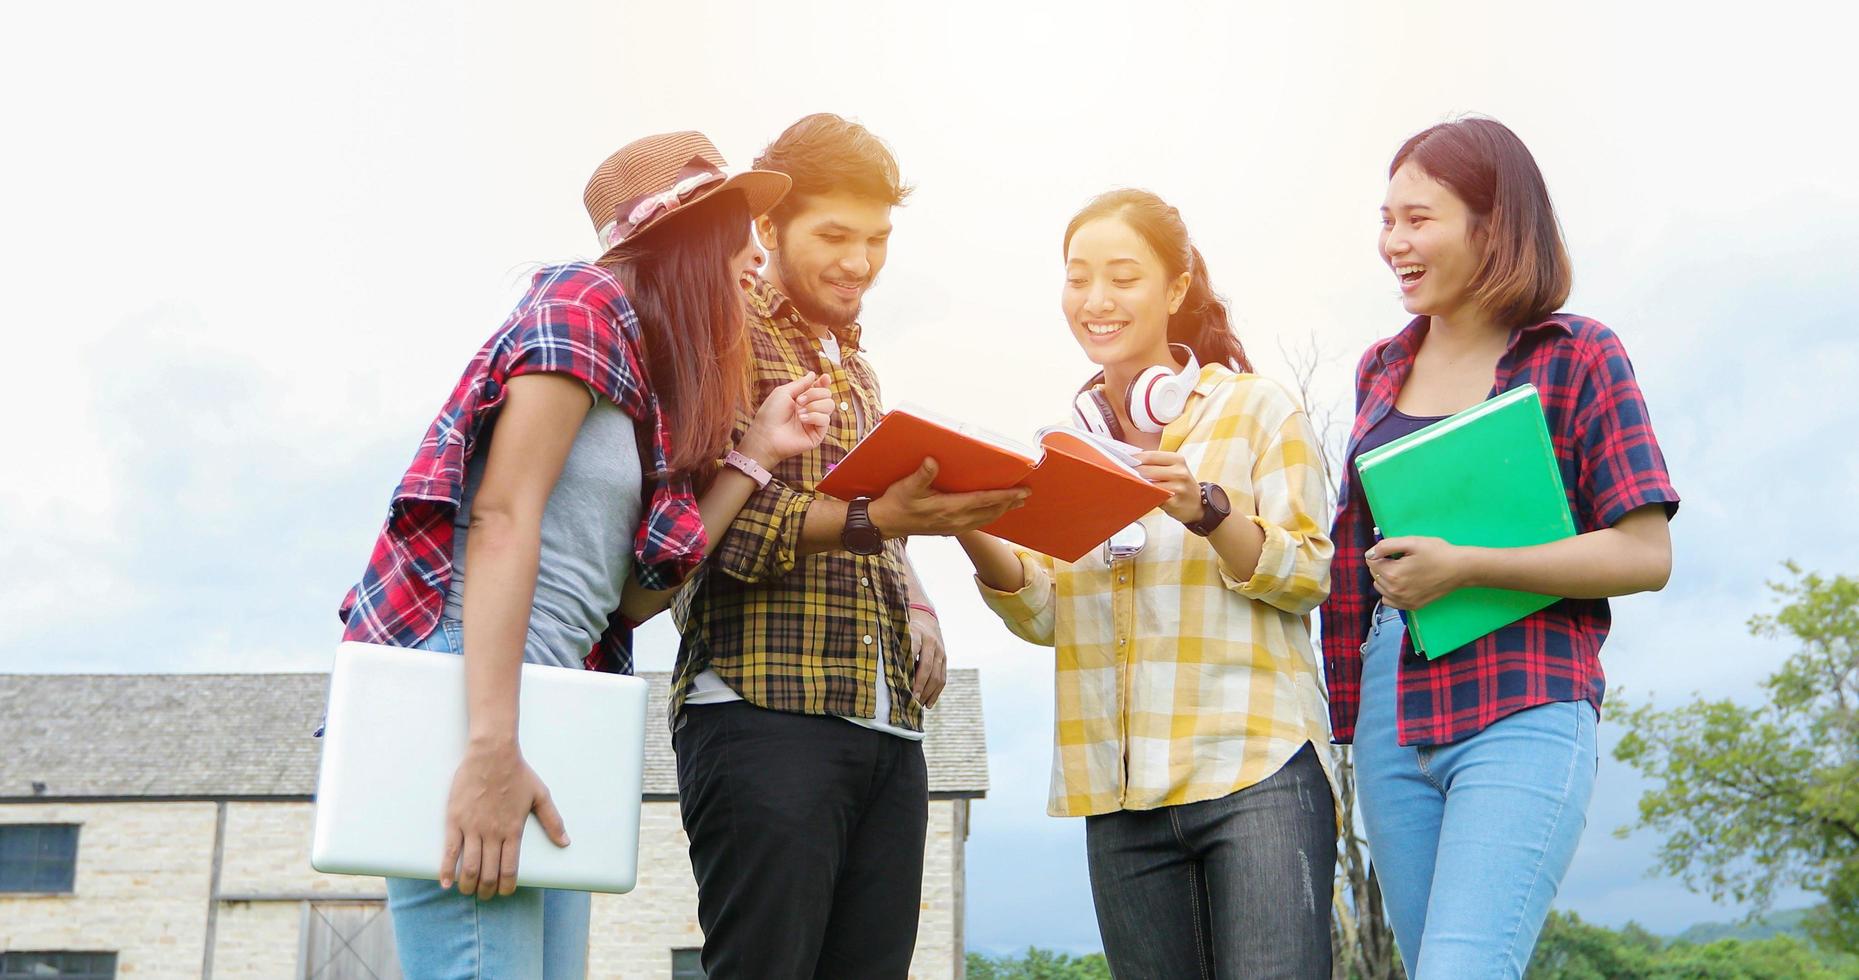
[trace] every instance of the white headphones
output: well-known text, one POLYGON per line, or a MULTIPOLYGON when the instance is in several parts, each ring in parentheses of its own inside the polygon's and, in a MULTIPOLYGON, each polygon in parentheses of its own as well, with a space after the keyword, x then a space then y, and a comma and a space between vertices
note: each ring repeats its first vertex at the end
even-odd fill
MULTIPOLYGON (((1186 344, 1171 343, 1169 349, 1185 359, 1185 366, 1177 370, 1167 365, 1156 365, 1142 371, 1124 393, 1124 408, 1137 430, 1149 433, 1161 433, 1167 424, 1180 417, 1199 378, 1200 366, 1191 348, 1186 344)), ((1105 376, 1100 372, 1082 387, 1073 402, 1074 419, 1080 428, 1105 437, 1122 440, 1124 435, 1115 413, 1100 386, 1105 376)))

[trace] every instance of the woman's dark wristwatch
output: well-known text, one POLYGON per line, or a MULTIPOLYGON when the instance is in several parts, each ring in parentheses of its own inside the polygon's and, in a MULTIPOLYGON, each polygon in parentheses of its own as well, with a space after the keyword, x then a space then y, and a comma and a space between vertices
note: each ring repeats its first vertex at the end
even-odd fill
POLYGON ((1203 481, 1200 485, 1200 495, 1204 513, 1197 522, 1184 522, 1184 526, 1196 535, 1207 537, 1229 516, 1231 511, 1229 498, 1223 488, 1217 484, 1203 481))
POLYGON ((869 556, 878 554, 883 548, 883 536, 869 517, 870 498, 860 497, 848 503, 841 539, 846 550, 857 555, 869 556))

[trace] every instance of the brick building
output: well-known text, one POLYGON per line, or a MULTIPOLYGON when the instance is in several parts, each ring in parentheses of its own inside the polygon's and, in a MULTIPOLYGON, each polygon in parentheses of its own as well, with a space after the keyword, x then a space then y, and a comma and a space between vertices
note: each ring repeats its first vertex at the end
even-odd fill
MULTIPOLYGON (((327 678, 319 673, 236 675, 0 675, 0 977, 288 978, 398 977, 381 880, 318 874, 307 865, 319 742, 309 737, 325 699, 327 678)), ((638 889, 627 895, 594 897, 589 973, 591 977, 696 978, 695 886, 678 817, 673 757, 664 724, 665 674, 650 674, 651 700, 638 889)), ((921 922, 912 978, 962 977, 964 854, 970 802, 986 791, 986 760, 976 671, 955 670, 930 721, 927 751, 931 797, 921 922)))

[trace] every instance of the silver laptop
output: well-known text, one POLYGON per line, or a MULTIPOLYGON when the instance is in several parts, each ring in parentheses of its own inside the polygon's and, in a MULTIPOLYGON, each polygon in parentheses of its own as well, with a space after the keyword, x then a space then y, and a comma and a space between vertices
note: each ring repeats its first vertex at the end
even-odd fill
MULTIPOLYGON (((462 656, 347 641, 339 646, 332 675, 316 803, 311 866, 327 873, 438 879, 445 812, 452 779, 467 746, 466 691, 462 656)), ((564 849, 551 843, 531 813, 521 842, 518 885, 600 892, 628 892, 635 886, 643 774, 647 683, 636 677, 526 664, 521 669, 518 739, 524 758, 549 789, 573 842, 564 849)))

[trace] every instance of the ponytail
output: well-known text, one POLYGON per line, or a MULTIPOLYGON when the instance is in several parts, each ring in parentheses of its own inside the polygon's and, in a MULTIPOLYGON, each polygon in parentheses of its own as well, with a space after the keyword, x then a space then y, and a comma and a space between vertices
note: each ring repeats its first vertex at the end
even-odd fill
POLYGON ((1190 278, 1188 290, 1176 312, 1170 315, 1167 327, 1170 342, 1187 344, 1193 351, 1200 364, 1222 363, 1241 373, 1252 373, 1253 367, 1230 323, 1230 312, 1224 299, 1214 291, 1202 254, 1191 243, 1187 245, 1189 257, 1186 270, 1190 278))

